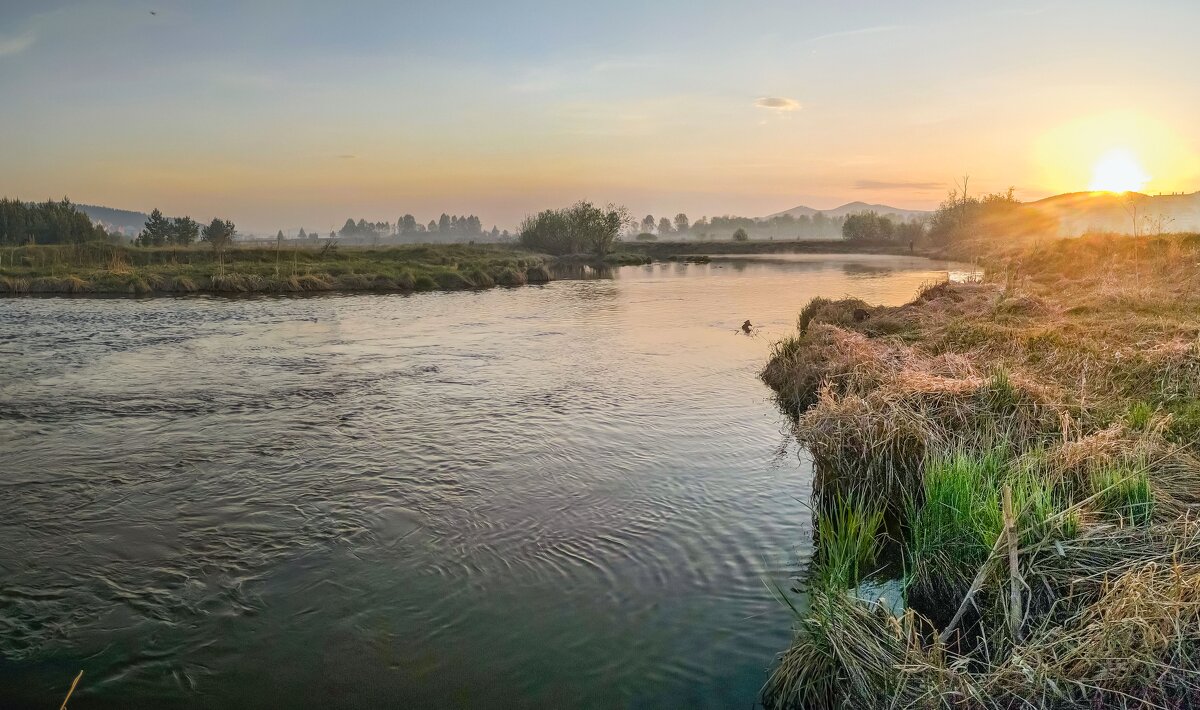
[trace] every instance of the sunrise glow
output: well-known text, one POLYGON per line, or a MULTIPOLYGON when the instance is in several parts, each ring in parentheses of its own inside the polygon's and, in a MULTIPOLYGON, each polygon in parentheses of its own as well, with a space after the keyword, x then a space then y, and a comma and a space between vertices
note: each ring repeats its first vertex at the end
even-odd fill
POLYGON ((1138 159, 1131 151, 1124 149, 1114 149, 1103 155, 1094 165, 1089 189, 1093 191, 1124 192, 1140 192, 1150 180, 1138 159))

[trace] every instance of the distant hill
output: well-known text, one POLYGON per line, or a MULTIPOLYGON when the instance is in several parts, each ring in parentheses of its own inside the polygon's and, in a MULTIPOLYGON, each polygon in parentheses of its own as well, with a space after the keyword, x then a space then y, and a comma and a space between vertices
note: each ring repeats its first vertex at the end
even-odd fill
POLYGON ((909 219, 927 216, 931 213, 927 211, 903 209, 880 204, 870 204, 859 201, 855 201, 827 210, 820 210, 805 206, 798 206, 788 210, 769 215, 765 219, 786 215, 794 217, 806 216, 810 217, 819 212, 829 217, 841 217, 851 214, 855 214, 872 211, 882 215, 893 214, 909 219))
POLYGON ((93 221, 102 225, 110 231, 119 231, 130 236, 137 234, 143 229, 145 222, 149 219, 149 215, 141 212, 111 208, 102 206, 84 205, 78 204, 74 206, 89 216, 93 221))
POLYGON ((1180 231, 1200 231, 1200 193, 1161 195, 1148 195, 1137 193, 1078 192, 1059 195, 1032 202, 1030 206, 1059 221, 1061 234, 1076 235, 1089 231, 1106 231, 1131 232, 1135 213, 1142 230, 1175 232, 1180 231))

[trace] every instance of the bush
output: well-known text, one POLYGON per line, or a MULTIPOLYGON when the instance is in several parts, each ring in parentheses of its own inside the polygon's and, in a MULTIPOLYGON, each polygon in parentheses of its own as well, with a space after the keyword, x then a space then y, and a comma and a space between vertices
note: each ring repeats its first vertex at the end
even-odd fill
POLYGON ((609 252, 621 231, 631 221, 626 208, 610 205, 602 209, 582 200, 569 208, 544 211, 523 221, 518 239, 521 245, 531 250, 560 255, 590 252, 602 257, 609 252))
POLYGON ((738 227, 732 235, 732 240, 742 242, 750 240, 748 234, 745 229, 738 227))

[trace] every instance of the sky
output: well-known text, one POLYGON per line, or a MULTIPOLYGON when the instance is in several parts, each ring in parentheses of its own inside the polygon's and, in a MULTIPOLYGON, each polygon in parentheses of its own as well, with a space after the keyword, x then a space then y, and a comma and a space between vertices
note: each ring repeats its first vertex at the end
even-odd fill
POLYGON ((518 2, 245 2, 2 0, 0 4, 0 194, 25 199, 68 198, 81 203, 235 220, 243 231, 329 230, 351 217, 393 221, 409 212, 425 223, 441 214, 478 214, 486 226, 514 227, 525 214, 582 200, 627 205, 635 215, 765 215, 802 204, 822 209, 857 200, 921 209, 934 207, 960 176, 969 175, 972 192, 1014 189, 1023 200, 1090 188, 1098 165, 1134 162, 1147 192, 1200 191, 1200 83, 1196 76, 1200 3, 1022 0, 979 2, 626 1, 525 0, 518 2))

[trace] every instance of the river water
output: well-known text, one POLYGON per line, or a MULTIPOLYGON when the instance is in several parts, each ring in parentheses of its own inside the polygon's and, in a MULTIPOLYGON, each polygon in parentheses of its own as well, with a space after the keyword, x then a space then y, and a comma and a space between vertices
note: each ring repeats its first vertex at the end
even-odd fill
POLYGON ((773 658, 791 638, 789 613, 768 590, 800 572, 809 557, 809 470, 756 371, 810 297, 855 295, 872 302, 903 303, 925 282, 946 278, 948 265, 912 258, 838 255, 729 259, 617 269, 612 278, 473 292, 308 297, 0 300, 0 707, 56 707, 78 670, 84 670, 72 707, 752 707, 773 658), (751 337, 737 329, 748 318, 759 327, 751 337))

